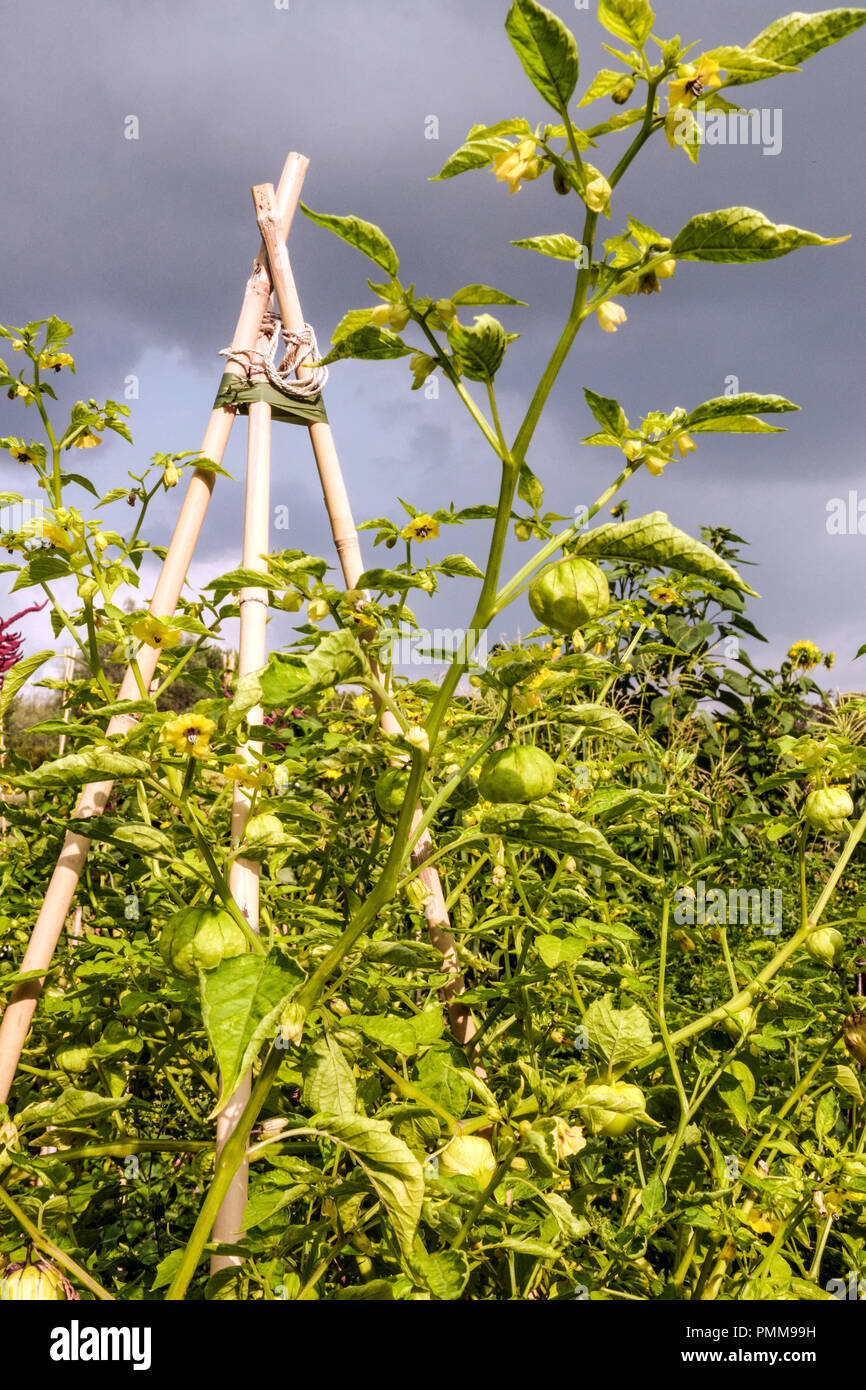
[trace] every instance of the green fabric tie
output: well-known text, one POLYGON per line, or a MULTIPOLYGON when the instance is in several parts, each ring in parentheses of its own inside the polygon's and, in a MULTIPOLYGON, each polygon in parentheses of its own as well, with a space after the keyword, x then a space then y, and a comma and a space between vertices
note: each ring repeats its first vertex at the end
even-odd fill
POLYGON ((227 373, 222 377, 213 408, 226 407, 235 409, 241 414, 248 414, 249 402, 264 401, 271 406, 272 420, 305 425, 321 422, 326 423, 327 417, 321 393, 313 399, 292 399, 267 382, 252 382, 233 373, 227 373))

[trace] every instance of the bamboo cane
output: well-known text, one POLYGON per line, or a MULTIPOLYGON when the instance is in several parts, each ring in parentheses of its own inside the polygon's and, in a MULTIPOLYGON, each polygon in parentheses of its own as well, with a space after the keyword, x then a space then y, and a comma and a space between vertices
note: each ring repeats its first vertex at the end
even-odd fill
MULTIPOLYGON (((250 404, 242 567, 267 574, 269 545, 271 408, 266 401, 250 404)), ((238 679, 263 667, 267 659, 268 591, 264 588, 248 587, 239 591, 240 625, 238 664, 238 679)), ((239 1237, 248 1188, 248 1164, 245 1159, 237 1170, 214 1223, 213 1240, 222 1243, 235 1243, 239 1237)), ((229 885, 235 902, 255 931, 259 926, 260 863, 237 857, 230 868, 229 885)), ((217 1118, 216 1160, 235 1127, 251 1093, 251 1076, 247 1074, 217 1118)), ((242 838, 249 811, 249 797, 238 781, 233 792, 231 831, 233 844, 242 838)), ((254 754, 261 754, 262 742, 256 741, 237 748, 238 763, 254 761, 254 754)), ((242 1263, 240 1257, 214 1255, 211 1260, 211 1273, 242 1263)), ((251 724, 261 724, 264 710, 256 706, 246 715, 251 724)), ((268 348, 266 339, 259 344, 261 350, 268 348)))
MULTIPOLYGON (((358 536, 330 425, 317 421, 308 427, 334 540, 347 589, 355 589, 364 568, 358 536)), ((443 956, 443 969, 451 978, 442 992, 454 1036, 464 1045, 470 1042, 477 1030, 471 1011, 459 1001, 465 990, 440 879, 434 866, 421 869, 418 876, 427 894, 425 910, 431 940, 443 956)), ((302 332, 305 322, 284 241, 280 236, 273 184, 262 184, 252 190, 257 219, 270 264, 272 281, 284 327, 294 333, 302 332)), ((415 846, 412 856, 413 867, 422 866, 432 851, 432 838, 426 830, 415 846)), ((380 714, 381 728, 390 735, 399 732, 399 725, 386 707, 380 714)), ((309 374, 309 367, 301 366, 297 373, 301 377, 309 374)), ((422 816, 418 807, 413 820, 413 829, 422 816)))
MULTIPOLYGON (((21 965, 21 971, 48 970, 90 849, 89 837, 71 832, 66 838, 21 965)), ((206 469, 194 469, 150 605, 150 612, 160 618, 174 613, 212 493, 216 474, 206 469)), ((42 987, 41 977, 15 986, 0 1025, 0 1102, 6 1101, 42 987)), ((265 247, 260 246, 246 289, 232 344, 234 351, 254 349, 271 293, 271 283, 265 247)), ((278 199, 280 235, 287 237, 296 209, 309 160, 294 152, 288 155, 279 184, 278 199)), ((236 411, 221 407, 212 411, 201 449, 202 456, 219 465, 223 457, 236 411)), ((85 785, 74 813, 81 818, 102 813, 114 783, 105 781, 85 785)), ((143 645, 137 657, 141 680, 146 687, 155 672, 159 651, 143 645)), ((121 684, 118 699, 136 699, 140 691, 133 667, 129 667, 121 684)), ((124 731, 134 722, 129 716, 114 716, 108 724, 108 734, 124 731)), ((239 373, 241 369, 228 362, 225 370, 239 373)))
MULTIPOLYGON (((75 660, 74 648, 67 647, 63 649, 64 667, 63 677, 64 681, 63 705, 62 718, 64 723, 69 723, 68 687, 71 682, 74 670, 75 660)), ((65 732, 59 736, 58 756, 62 757, 64 753, 67 739, 65 732)))

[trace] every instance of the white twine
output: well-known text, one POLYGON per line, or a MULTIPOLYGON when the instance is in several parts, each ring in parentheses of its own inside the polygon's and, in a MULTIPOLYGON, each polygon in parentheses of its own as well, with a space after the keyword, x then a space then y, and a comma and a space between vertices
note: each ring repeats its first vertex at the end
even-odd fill
POLYGON ((264 353, 257 349, 223 349, 219 354, 241 367, 249 380, 255 371, 265 375, 272 386, 289 398, 306 399, 315 397, 323 390, 329 375, 327 367, 308 367, 309 375, 302 378, 297 377, 298 368, 318 359, 319 353, 315 332, 311 326, 305 322, 302 332, 294 333, 286 329, 278 315, 268 312, 262 321, 262 333, 269 336, 268 350, 264 353), (275 361, 281 339, 284 345, 284 354, 278 366, 275 361))

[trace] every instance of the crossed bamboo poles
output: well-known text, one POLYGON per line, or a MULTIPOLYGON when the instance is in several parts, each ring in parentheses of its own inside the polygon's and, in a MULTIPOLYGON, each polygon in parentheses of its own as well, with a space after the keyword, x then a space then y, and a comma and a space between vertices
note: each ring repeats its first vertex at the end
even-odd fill
MULTIPOLYGON (((285 245, 296 211, 309 160, 294 151, 287 158, 276 192, 271 184, 255 186, 253 196, 262 241, 248 280, 225 371, 240 376, 246 375, 235 359, 263 348, 262 319, 275 292, 284 328, 296 334, 304 329, 304 320, 285 245)), ((21 973, 48 971, 75 894, 92 841, 77 831, 67 835, 21 964, 21 973)), ((248 405, 248 442, 243 557, 244 569, 266 573, 269 542, 270 405, 256 400, 248 405)), ((427 894, 426 913, 431 940, 443 956, 443 971, 452 978, 442 992, 454 1036, 465 1045, 476 1033, 474 1018, 460 999, 464 987, 438 870, 425 863, 433 847, 429 831, 422 833, 410 857, 427 894)), ((194 469, 150 604, 150 614, 163 619, 174 614, 206 514, 216 476, 209 468, 194 469)), ((322 421, 308 426, 332 532, 347 589, 355 589, 364 568, 357 533, 330 426, 322 421)), ((0 1024, 0 1103, 7 1099, 45 978, 41 975, 15 986, 0 1024)), ((267 590, 250 587, 240 593, 239 678, 266 665, 267 590)), ((247 1167, 244 1163, 236 1174, 213 1228, 214 1240, 228 1244, 238 1238, 247 1192, 247 1167)), ((258 927, 259 865, 239 856, 232 862, 229 881, 232 895, 254 929, 258 927)), ((236 412, 232 407, 214 408, 201 447, 201 456, 218 465, 222 462, 236 412)), ((137 654, 137 668, 127 668, 117 699, 137 699, 140 681, 149 686, 159 660, 159 648, 144 645, 137 654)), ((217 1156, 234 1129, 249 1095, 250 1077, 246 1077, 217 1118, 217 1156)), ((85 785, 74 811, 77 819, 102 814, 114 786, 112 780, 85 785)), ((239 783, 233 794, 231 834, 234 841, 242 836, 250 805, 239 783)), ((109 722, 107 734, 126 732, 134 723, 133 716, 115 715, 109 722)), ((382 731, 394 735, 400 727, 389 709, 379 709, 382 731)), ((212 1271, 240 1262, 236 1256, 213 1258, 212 1271)), ((248 746, 240 756, 251 759, 256 748, 248 746)), ((310 367, 298 366, 297 377, 308 375, 310 367)), ((259 717, 254 709, 248 717, 255 723, 259 717)), ((422 817, 418 807, 412 826, 422 817)))

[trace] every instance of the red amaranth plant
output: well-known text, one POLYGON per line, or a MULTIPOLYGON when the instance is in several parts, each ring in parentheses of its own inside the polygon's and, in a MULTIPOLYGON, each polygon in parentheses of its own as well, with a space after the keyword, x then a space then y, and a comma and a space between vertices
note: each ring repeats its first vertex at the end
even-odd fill
POLYGON ((6 619, 0 619, 0 692, 2 690, 6 675, 20 659, 22 652, 23 638, 19 632, 12 630, 12 624, 33 612, 41 611, 47 604, 35 604, 6 619))

